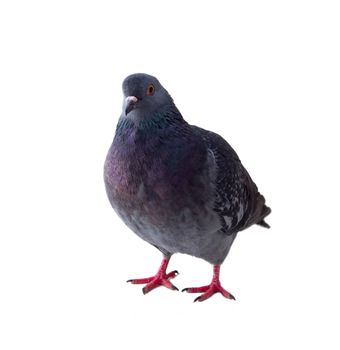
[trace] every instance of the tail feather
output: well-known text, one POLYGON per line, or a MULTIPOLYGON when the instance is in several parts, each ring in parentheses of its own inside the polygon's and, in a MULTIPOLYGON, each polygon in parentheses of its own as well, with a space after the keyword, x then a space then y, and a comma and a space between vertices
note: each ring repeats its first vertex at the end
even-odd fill
POLYGON ((256 224, 262 227, 267 228, 268 228, 269 230, 270 226, 263 218, 261 221, 256 224))
POLYGON ((263 210, 261 216, 259 220, 256 224, 265 228, 270 228, 270 225, 263 219, 271 213, 271 209, 265 205, 263 205, 263 210))

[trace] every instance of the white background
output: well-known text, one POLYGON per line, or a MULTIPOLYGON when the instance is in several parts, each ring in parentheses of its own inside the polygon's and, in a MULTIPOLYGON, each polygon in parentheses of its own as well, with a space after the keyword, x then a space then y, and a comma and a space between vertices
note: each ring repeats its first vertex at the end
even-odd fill
MULTIPOLYGON (((339 100, 340 92, 339 7, 336 1, 129 1, 2 1, 0 7, 0 151, 1 155, 0 208, 0 349, 118 349, 123 348, 178 349, 339 349, 339 265, 339 100), (237 297, 234 302, 217 295, 203 303, 192 303, 195 296, 160 288, 144 296, 140 286, 125 284, 128 278, 149 276, 155 273, 161 261, 161 254, 129 231, 111 209, 104 190, 102 168, 121 108, 121 81, 135 71, 156 75, 171 94, 188 122, 219 132, 233 145, 274 212, 268 219, 272 230, 254 227, 240 234, 221 270, 222 284, 237 297)), ((187 256, 173 256, 169 267, 182 273, 173 281, 180 288, 203 285, 211 280, 212 268, 207 262, 187 256)))

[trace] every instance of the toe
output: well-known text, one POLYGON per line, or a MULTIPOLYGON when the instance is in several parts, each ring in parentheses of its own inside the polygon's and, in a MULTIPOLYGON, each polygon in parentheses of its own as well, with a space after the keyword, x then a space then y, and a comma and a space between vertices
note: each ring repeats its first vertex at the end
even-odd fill
POLYGON ((203 286, 201 287, 197 287, 185 288, 181 291, 183 292, 186 291, 184 292, 191 293, 203 293, 207 291, 208 291, 209 287, 210 286, 203 286))
POLYGON ((171 272, 165 275, 167 276, 164 278, 168 279, 171 279, 176 277, 176 276, 180 273, 176 270, 171 272))
POLYGON ((221 287, 217 289, 217 292, 220 292, 224 297, 232 300, 236 300, 234 296, 226 290, 223 288, 221 287))
POLYGON ((172 290, 174 290, 178 291, 178 288, 171 283, 171 282, 167 280, 163 280, 162 279, 161 284, 168 288, 172 290))
POLYGON ((198 301, 199 302, 205 301, 206 300, 212 296, 212 295, 216 293, 209 291, 207 292, 202 294, 194 300, 194 302, 198 301))
POLYGON ((160 282, 159 284, 157 280, 149 282, 146 286, 144 286, 142 290, 144 295, 148 293, 154 289, 160 286, 160 282))
POLYGON ((148 278, 132 279, 127 280, 127 283, 136 284, 144 284, 148 283, 152 281, 153 277, 148 277, 148 278))

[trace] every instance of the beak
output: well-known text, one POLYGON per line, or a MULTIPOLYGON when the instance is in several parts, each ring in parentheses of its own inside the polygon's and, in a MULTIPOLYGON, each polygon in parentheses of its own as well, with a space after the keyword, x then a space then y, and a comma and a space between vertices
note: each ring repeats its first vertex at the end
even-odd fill
POLYGON ((134 96, 127 96, 125 100, 125 115, 129 115, 127 114, 132 111, 135 108, 138 101, 138 98, 134 96))

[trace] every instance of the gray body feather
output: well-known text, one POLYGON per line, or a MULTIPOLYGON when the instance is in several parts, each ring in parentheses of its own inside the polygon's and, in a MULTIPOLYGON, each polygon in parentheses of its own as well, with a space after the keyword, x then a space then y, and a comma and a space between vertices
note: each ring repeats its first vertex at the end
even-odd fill
MULTIPOLYGON (((238 232, 254 224, 267 225, 263 218, 271 212, 265 205, 264 197, 259 193, 256 186, 241 163, 236 153, 226 141, 218 135, 186 123, 171 100, 168 105, 164 106, 154 118, 137 115, 122 116, 118 125, 115 137, 106 158, 104 173, 106 189, 111 205, 127 226, 141 238, 160 249, 166 255, 184 253, 201 258, 213 264, 221 264, 226 257, 238 232)), ((127 89, 131 89, 132 83, 128 80, 127 89)))

